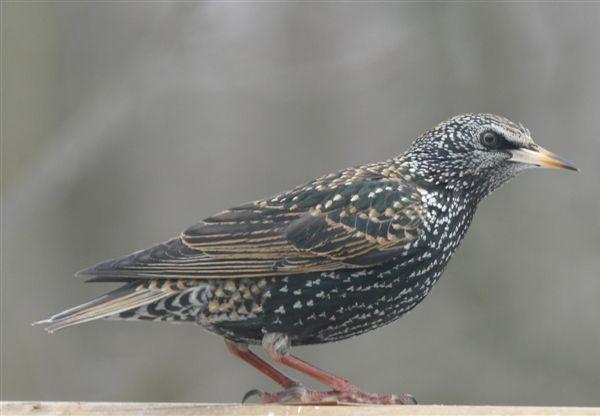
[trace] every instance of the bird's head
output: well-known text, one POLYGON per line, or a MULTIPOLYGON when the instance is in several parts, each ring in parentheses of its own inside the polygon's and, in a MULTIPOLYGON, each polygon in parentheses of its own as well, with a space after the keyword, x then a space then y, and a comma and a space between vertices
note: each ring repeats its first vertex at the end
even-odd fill
POLYGON ((483 197, 509 180, 523 170, 534 167, 538 167, 577 170, 574 165, 555 154, 539 146, 532 140, 529 130, 520 124, 516 124, 505 118, 490 114, 471 114, 458 115, 444 122, 417 138, 409 151, 400 157, 402 164, 407 166, 410 174, 425 181, 455 189, 474 190, 479 197, 483 197))

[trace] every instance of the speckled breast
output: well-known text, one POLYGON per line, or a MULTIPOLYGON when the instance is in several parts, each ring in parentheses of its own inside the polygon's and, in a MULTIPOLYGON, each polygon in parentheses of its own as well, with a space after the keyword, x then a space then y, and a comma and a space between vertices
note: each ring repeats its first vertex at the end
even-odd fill
POLYGON ((384 325, 398 318, 413 308, 424 299, 441 274, 442 268, 431 269, 430 276, 437 274, 436 278, 428 279, 423 275, 413 278, 407 278, 411 273, 409 267, 390 263, 379 267, 362 270, 346 270, 327 273, 321 273, 316 276, 307 276, 302 279, 292 278, 277 281, 271 291, 272 295, 265 304, 265 311, 269 317, 265 327, 268 332, 281 332, 289 334, 293 344, 311 344, 335 341, 358 335, 384 325), (294 295, 286 299, 278 294, 283 290, 294 295))
MULTIPOLYGON (((421 302, 442 273, 444 265, 440 264, 423 274, 413 273, 418 268, 427 268, 428 261, 404 266, 399 262, 393 262, 379 267, 361 270, 344 270, 265 280, 264 290, 255 293, 256 297, 252 301, 248 296, 241 310, 237 310, 229 297, 220 302, 213 298, 212 311, 207 308, 200 314, 199 322, 210 330, 237 341, 255 343, 260 341, 265 332, 278 332, 288 334, 295 345, 323 343, 339 340, 358 335, 384 325, 398 318, 421 302)), ((236 295, 237 302, 243 302, 242 297, 236 295)), ((243 286, 255 283, 246 281, 243 286)))

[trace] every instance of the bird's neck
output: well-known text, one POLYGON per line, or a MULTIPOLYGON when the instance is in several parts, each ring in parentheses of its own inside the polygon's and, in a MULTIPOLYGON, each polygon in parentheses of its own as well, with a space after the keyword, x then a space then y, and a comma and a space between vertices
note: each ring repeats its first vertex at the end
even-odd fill
POLYGON ((485 184, 485 179, 469 173, 466 167, 460 165, 460 160, 455 163, 441 164, 434 160, 428 160, 425 155, 408 152, 393 159, 389 162, 393 165, 393 170, 412 182, 425 187, 433 187, 460 198, 466 203, 476 205, 489 193, 485 184))

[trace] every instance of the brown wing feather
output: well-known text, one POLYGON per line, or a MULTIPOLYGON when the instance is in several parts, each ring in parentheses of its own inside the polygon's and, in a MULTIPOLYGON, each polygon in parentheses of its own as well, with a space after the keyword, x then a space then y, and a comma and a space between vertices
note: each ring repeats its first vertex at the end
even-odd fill
POLYGON ((413 187, 396 178, 373 177, 365 174, 360 178, 354 169, 352 180, 347 180, 347 170, 334 177, 328 175, 309 184, 272 198, 243 205, 208 218, 184 231, 180 237, 128 256, 101 263, 79 273, 96 277, 91 280, 126 280, 134 278, 198 278, 257 277, 289 275, 375 265, 404 254, 417 246, 423 231, 424 211, 420 197, 413 187))

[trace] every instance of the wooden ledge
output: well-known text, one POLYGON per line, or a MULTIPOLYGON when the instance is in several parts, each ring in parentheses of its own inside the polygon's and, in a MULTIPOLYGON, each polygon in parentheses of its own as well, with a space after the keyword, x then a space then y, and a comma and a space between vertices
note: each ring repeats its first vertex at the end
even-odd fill
POLYGON ((183 403, 126 403, 104 402, 22 402, 8 401, 0 403, 0 412, 1 416, 26 415, 94 415, 98 416, 111 415, 178 415, 213 416, 230 415, 253 416, 293 416, 297 415, 312 416, 322 415, 343 416, 389 416, 393 415, 448 416, 497 415, 516 416, 529 415, 536 416, 589 415, 600 416, 600 408, 567 407, 459 406, 428 405, 408 406, 301 406, 265 405, 251 404, 247 405, 231 404, 183 403))

